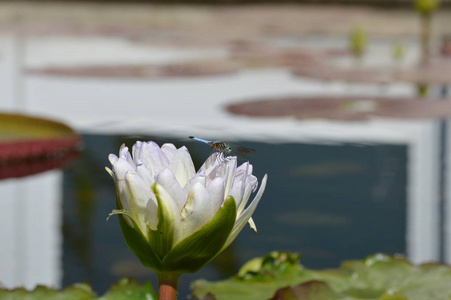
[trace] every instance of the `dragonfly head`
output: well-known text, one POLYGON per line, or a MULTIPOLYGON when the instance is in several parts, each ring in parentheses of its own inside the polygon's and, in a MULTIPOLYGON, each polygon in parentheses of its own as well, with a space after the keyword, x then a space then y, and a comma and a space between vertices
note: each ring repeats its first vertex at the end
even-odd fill
POLYGON ((232 147, 228 146, 224 148, 223 152, 226 154, 230 154, 232 150, 232 147))

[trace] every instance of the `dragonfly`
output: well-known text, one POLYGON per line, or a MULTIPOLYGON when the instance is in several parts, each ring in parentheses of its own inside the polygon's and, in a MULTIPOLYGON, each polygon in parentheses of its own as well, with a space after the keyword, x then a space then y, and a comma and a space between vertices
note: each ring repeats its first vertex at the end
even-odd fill
POLYGON ((212 147, 213 151, 215 151, 219 152, 222 157, 226 158, 227 156, 234 155, 238 156, 241 158, 247 158, 248 156, 256 154, 256 151, 253 149, 235 145, 228 143, 220 141, 211 141, 199 138, 192 136, 188 138, 207 144, 212 147))

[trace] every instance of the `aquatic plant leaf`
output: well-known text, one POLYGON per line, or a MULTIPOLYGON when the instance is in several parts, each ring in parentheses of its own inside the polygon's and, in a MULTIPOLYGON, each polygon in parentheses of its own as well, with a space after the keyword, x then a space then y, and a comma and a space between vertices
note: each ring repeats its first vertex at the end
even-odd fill
POLYGON ((235 299, 233 300, 248 299, 334 299, 404 300, 434 300, 451 299, 451 266, 432 264, 412 265, 405 257, 377 254, 360 261, 345 261, 340 268, 316 271, 303 268, 296 259, 297 255, 285 252, 273 252, 264 257, 253 259, 244 265, 237 275, 227 280, 216 282, 208 282, 204 280, 198 280, 192 283, 194 298, 201 299, 209 293, 218 300, 235 299))
POLYGON ((143 299, 150 300, 158 298, 156 293, 151 286, 150 282, 145 282, 144 284, 140 285, 136 279, 132 278, 122 278, 108 290, 104 296, 99 299, 105 300, 126 299, 134 300, 135 299, 143 299))
POLYGON ((64 154, 74 150, 80 142, 80 138, 76 132, 66 125, 55 121, 18 114, 0 113, 0 124, 3 124, 0 128, 0 162, 19 161, 32 158, 45 158, 52 156, 64 154))
POLYGON ((63 300, 75 299, 80 300, 89 300, 93 299, 104 300, 115 300, 119 299, 124 300, 139 300, 137 299, 154 300, 158 298, 149 281, 141 285, 135 279, 121 278, 118 282, 111 286, 109 290, 102 296, 96 296, 89 284, 83 283, 79 283, 69 286, 63 290, 59 291, 45 286, 37 286, 33 291, 28 291, 23 288, 18 288, 10 290, 2 288, 0 290, 0 299, 14 299, 37 300, 50 300, 54 299, 63 300))
POLYGON ((314 300, 318 299, 327 300, 334 300, 347 299, 344 295, 336 292, 329 287, 327 283, 321 281, 317 281, 313 280, 298 285, 293 287, 280 288, 270 300, 314 300))
POLYGON ((0 299, 18 299, 33 300, 56 299, 78 299, 82 300, 95 299, 96 297, 90 285, 85 283, 78 283, 70 286, 60 291, 55 290, 55 289, 43 286, 37 286, 33 291, 28 291, 23 288, 18 288, 9 290, 2 288, 0 290, 0 299))

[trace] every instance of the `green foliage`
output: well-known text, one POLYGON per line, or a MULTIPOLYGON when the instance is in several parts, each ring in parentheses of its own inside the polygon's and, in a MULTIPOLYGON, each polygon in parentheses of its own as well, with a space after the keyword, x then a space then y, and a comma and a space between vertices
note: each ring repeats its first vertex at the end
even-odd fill
POLYGON ((142 285, 139 284, 136 279, 121 278, 115 285, 111 286, 104 296, 99 298, 99 300, 126 300, 143 299, 150 300, 157 299, 157 296, 150 283, 151 282, 146 282, 142 285))
POLYGON ((204 280, 198 280, 193 283, 193 296, 198 299, 237 300, 245 299, 316 300, 352 300, 356 299, 379 300, 448 300, 451 296, 451 267, 438 264, 426 264, 415 266, 402 257, 377 254, 360 261, 345 261, 339 269, 315 271, 304 268, 298 262, 298 255, 284 252, 273 252, 264 257, 253 259, 244 265, 237 275, 227 280, 216 282, 208 282, 204 280))
POLYGON ((392 52, 393 56, 393 57, 396 61, 400 61, 405 58, 405 48, 404 44, 400 41, 398 41, 393 44, 392 52))
POLYGON ((46 299, 70 300, 74 299, 81 300, 89 300, 93 299, 102 300, 128 300, 143 299, 150 300, 157 299, 157 296, 149 282, 147 282, 141 285, 134 279, 122 278, 107 291, 106 294, 100 297, 96 296, 89 284, 82 283, 80 284, 75 284, 60 291, 50 288, 42 286, 38 286, 32 291, 28 291, 22 288, 17 288, 12 290, 0 289, 0 299, 9 299, 13 300, 17 299, 30 300, 48 300, 46 299))
POLYGON ((438 9, 440 2, 440 0, 415 0, 414 2, 414 6, 417 11, 421 14, 423 15, 427 15, 431 14, 438 9))
POLYGON ((64 124, 54 121, 46 119, 17 114, 4 113, 0 113, 0 123, 2 126, 0 132, 0 142, 13 142, 19 140, 49 139, 69 137, 72 137, 77 135, 71 128, 64 124))
POLYGON ((368 39, 367 34, 363 28, 359 27, 355 27, 352 31, 350 37, 350 46, 351 50, 357 58, 358 58, 362 57, 365 52, 367 48, 368 43, 368 39))
POLYGON ((427 97, 427 96, 429 92, 429 86, 425 84, 420 84, 418 85, 417 86, 417 95, 420 97, 427 97))
MULTIPOLYGON (((15 163, 20 162, 22 168, 26 167, 26 162, 30 163, 34 159, 39 159, 60 157, 75 150, 80 141, 80 137, 69 127, 61 123, 46 119, 36 118, 18 114, 0 113, 0 163, 14 161, 15 163)), ((12 168, 12 172, 17 172, 12 168)), ((33 172, 28 171, 29 174, 33 172)))

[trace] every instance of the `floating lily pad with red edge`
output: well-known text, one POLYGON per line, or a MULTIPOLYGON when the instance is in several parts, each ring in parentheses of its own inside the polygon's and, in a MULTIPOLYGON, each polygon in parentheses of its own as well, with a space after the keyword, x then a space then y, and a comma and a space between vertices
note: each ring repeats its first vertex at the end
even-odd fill
POLYGON ((71 151, 63 155, 59 155, 52 157, 47 158, 27 159, 4 164, 0 163, 0 180, 8 178, 18 178, 36 174, 44 172, 50 170, 64 167, 72 161, 76 160, 80 155, 77 151, 71 151))
POLYGON ((79 135, 72 129, 66 125, 55 121, 18 114, 0 113, 0 164, 15 163, 25 160, 40 159, 46 159, 54 157, 60 157, 75 150, 79 145, 81 140, 79 135))

